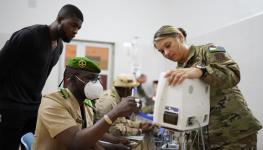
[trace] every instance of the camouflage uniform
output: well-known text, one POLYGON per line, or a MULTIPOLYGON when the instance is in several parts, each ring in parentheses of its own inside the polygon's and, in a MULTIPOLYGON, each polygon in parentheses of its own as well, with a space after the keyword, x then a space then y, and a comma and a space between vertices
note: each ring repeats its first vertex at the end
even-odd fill
POLYGON ((256 137, 257 131, 261 129, 262 127, 260 123, 253 115, 248 107, 246 102, 237 85, 240 80, 240 74, 238 65, 231 58, 225 51, 224 47, 216 47, 212 45, 205 45, 201 46, 191 46, 189 50, 189 55, 186 62, 182 64, 179 62, 177 68, 185 68, 201 66, 205 69, 204 75, 200 78, 211 86, 210 101, 210 110, 209 133, 209 141, 210 149, 241 149, 243 145, 243 147, 247 146, 245 149, 249 149, 248 146, 253 147, 256 146, 256 137))
MULTIPOLYGON (((120 97, 116 91, 117 90, 113 87, 112 89, 105 92, 96 102, 96 120, 98 120, 103 117, 103 115, 107 113, 115 107, 120 101, 120 97)), ((123 117, 119 117, 113 124, 109 129, 110 133, 116 136, 121 135, 137 135, 141 134, 140 128, 139 127, 141 122, 137 121, 132 121, 123 117)))

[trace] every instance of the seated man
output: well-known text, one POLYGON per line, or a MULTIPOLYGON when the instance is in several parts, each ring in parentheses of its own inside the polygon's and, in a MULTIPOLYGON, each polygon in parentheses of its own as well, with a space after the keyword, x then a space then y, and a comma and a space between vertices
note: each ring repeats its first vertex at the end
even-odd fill
MULTIPOLYGON (((123 74, 119 74, 113 82, 113 88, 105 92, 96 102, 96 108, 97 112, 96 117, 98 119, 102 118, 102 117, 113 109, 116 109, 118 103, 122 102, 123 101, 125 97, 130 96, 132 92, 132 88, 137 87, 139 84, 132 75, 123 74)), ((138 121, 134 121, 127 119, 124 117, 120 117, 115 121, 114 125, 110 127, 110 133, 116 136, 140 135, 144 133, 148 132, 152 130, 153 126, 151 123, 145 123, 138 121)))
MULTIPOLYGON (((123 117, 128 116, 132 113, 139 110, 133 97, 124 98, 122 102, 109 112, 105 114, 103 118, 99 120, 93 126, 93 112, 90 103, 86 103, 85 99, 96 99, 101 93, 102 87, 98 79, 98 77, 100 70, 97 65, 86 57, 75 57, 77 58, 70 59, 64 73, 64 85, 65 89, 43 96, 38 113, 37 125, 35 133, 35 140, 33 144, 33 150, 62 150, 75 149, 80 150, 85 149, 104 149, 97 140, 102 139, 105 133, 114 121, 119 117, 123 117)), ((116 138, 111 141, 117 143, 122 142, 116 138)), ((120 144, 116 145, 125 147, 120 144)), ((118 149, 117 147, 112 149, 118 149)))

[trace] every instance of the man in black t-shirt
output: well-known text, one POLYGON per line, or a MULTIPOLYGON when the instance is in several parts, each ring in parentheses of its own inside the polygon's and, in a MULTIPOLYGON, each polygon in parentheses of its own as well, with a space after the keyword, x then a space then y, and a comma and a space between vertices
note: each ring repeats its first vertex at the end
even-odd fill
POLYGON ((35 25, 27 27, 13 33, 0 52, 0 67, 1 71, 0 76, 0 150, 17 150, 19 146, 20 138, 22 135, 28 132, 34 132, 37 117, 37 113, 41 98, 41 92, 50 73, 53 67, 57 62, 63 50, 63 45, 62 41, 66 42, 70 42, 81 28, 83 20, 83 13, 75 6, 68 4, 61 8, 55 21, 49 25, 35 25))

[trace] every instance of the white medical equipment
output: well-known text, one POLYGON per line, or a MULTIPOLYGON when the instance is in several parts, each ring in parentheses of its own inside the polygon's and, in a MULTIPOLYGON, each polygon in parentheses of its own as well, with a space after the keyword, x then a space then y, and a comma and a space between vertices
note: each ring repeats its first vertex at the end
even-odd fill
POLYGON ((185 79, 182 83, 175 86, 169 86, 168 83, 167 78, 164 77, 165 73, 161 73, 158 84, 156 98, 154 108, 154 112, 153 121, 163 127, 174 129, 181 131, 193 130, 204 126, 208 125, 209 120, 210 104, 210 86, 202 81, 198 79, 185 79))

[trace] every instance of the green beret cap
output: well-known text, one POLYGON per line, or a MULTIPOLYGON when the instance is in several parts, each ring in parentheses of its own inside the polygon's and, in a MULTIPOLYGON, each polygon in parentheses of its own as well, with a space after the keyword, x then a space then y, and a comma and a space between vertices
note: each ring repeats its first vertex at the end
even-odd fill
POLYGON ((92 72, 96 73, 100 73, 101 71, 97 64, 93 61, 86 57, 73 57, 75 58, 70 58, 68 62, 67 67, 76 68, 74 69, 79 69, 92 72))

